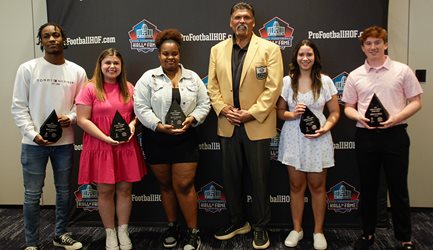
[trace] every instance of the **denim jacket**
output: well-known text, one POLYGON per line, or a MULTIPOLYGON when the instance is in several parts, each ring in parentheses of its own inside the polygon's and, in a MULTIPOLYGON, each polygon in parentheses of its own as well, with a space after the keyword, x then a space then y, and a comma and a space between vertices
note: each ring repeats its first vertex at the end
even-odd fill
MULTIPOLYGON (((144 126, 155 131, 158 123, 165 123, 165 117, 171 105, 172 99, 172 85, 171 81, 163 71, 162 66, 145 72, 135 85, 134 94, 134 110, 137 117, 144 126)), ((210 110, 210 102, 205 85, 196 73, 187 69, 180 65, 182 73, 179 83, 179 90, 181 98, 180 106, 186 116, 193 116, 197 122, 193 127, 203 123, 210 110)))

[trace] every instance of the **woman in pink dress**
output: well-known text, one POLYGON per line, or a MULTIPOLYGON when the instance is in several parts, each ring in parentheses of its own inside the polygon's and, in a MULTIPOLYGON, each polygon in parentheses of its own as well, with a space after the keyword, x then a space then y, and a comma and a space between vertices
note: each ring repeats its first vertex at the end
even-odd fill
POLYGON ((133 111, 133 85, 126 80, 122 55, 116 50, 111 48, 103 51, 99 56, 92 79, 76 98, 77 110, 77 123, 84 130, 83 147, 81 154, 78 183, 83 184, 96 183, 98 192, 98 201, 99 213, 106 231, 106 249, 133 249, 127 230, 132 204, 131 196, 132 182, 139 182, 146 173, 143 157, 134 134, 137 121, 133 111), (117 111, 128 124, 131 134, 126 141, 117 141, 110 137, 110 128, 114 117, 117 111), (115 227, 115 214, 117 215, 118 223, 117 237, 115 227), (116 192, 116 201, 113 199, 116 192))

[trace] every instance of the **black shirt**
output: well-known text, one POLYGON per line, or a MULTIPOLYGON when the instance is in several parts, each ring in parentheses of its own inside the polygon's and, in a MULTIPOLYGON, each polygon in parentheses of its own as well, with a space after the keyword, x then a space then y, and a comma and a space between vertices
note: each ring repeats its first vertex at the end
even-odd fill
POLYGON ((234 40, 232 52, 232 73, 233 91, 234 107, 236 108, 240 108, 239 93, 240 80, 243 67, 243 65, 245 58, 249 46, 249 42, 244 48, 240 48, 236 43, 234 38, 233 40, 234 40))

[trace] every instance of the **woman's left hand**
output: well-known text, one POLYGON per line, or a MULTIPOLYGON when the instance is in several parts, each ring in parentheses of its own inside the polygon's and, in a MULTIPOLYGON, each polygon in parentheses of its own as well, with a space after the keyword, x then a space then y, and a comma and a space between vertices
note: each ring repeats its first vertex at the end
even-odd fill
POLYGON ((309 139, 312 139, 317 138, 328 132, 329 131, 325 130, 323 127, 315 131, 315 134, 305 134, 304 136, 309 139))
POLYGON ((194 117, 192 116, 188 116, 182 124, 183 127, 178 130, 180 130, 179 133, 183 133, 187 131, 190 128, 192 124, 196 123, 196 121, 194 117))
POLYGON ((131 123, 133 122, 129 123, 129 126, 131 134, 127 141, 128 143, 134 135, 135 133, 135 123, 131 123))

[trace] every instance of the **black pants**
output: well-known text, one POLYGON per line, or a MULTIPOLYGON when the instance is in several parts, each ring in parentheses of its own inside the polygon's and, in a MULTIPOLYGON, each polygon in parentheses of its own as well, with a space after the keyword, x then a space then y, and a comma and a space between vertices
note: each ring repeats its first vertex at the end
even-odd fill
POLYGON ((400 241, 411 241, 411 224, 409 198, 407 180, 409 156, 409 149, 410 141, 406 129, 407 125, 399 125, 388 129, 380 130, 382 129, 371 130, 358 128, 355 136, 357 160, 360 177, 361 195, 360 199, 361 209, 360 208, 363 227, 364 235, 370 235, 375 232, 377 212, 377 201, 378 187, 380 179, 380 168, 383 167, 389 191, 389 196, 392 210, 392 218, 395 237, 400 241))
POLYGON ((223 164, 222 168, 224 188, 228 209, 232 224, 237 224, 245 222, 246 218, 245 206, 246 200, 245 194, 243 191, 243 180, 244 168, 246 166, 251 178, 252 194, 252 224, 255 229, 265 229, 271 218, 268 183, 270 164, 270 139, 252 141, 248 138, 244 126, 235 127, 234 135, 230 138, 221 137, 222 160, 223 164))

